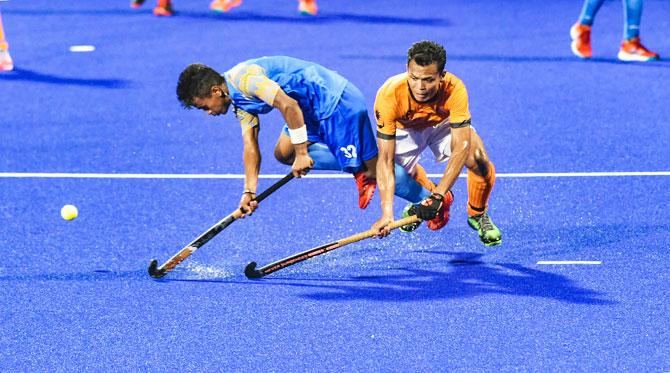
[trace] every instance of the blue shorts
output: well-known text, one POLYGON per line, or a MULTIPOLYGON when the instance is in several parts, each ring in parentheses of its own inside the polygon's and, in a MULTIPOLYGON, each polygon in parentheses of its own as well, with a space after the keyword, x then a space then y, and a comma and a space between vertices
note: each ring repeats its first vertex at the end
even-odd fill
MULTIPOLYGON (((365 103, 365 98, 358 88, 351 83, 347 83, 339 102, 332 115, 317 122, 306 123, 309 142, 325 144, 336 157, 344 172, 354 173, 359 171, 364 162, 377 156, 378 150, 376 141, 365 103)), ((288 126, 284 125, 282 132, 288 136, 288 126)))

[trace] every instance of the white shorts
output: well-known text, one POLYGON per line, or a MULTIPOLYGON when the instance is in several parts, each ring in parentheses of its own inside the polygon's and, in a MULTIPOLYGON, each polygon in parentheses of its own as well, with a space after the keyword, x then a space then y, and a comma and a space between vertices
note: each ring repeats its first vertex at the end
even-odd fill
POLYGON ((395 151, 395 162, 403 167, 410 174, 419 161, 422 153, 428 147, 432 152, 437 162, 442 162, 447 161, 451 154, 451 129, 449 123, 446 121, 436 126, 426 128, 421 130, 405 129, 396 128, 395 151))

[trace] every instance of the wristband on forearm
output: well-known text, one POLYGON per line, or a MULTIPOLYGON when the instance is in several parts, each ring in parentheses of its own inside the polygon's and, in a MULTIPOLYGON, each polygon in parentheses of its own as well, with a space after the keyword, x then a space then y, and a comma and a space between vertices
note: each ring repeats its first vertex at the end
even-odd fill
POLYGON ((305 125, 304 125, 296 129, 294 129, 288 128, 289 136, 291 140, 291 143, 295 145, 304 143, 308 141, 307 131, 305 125))

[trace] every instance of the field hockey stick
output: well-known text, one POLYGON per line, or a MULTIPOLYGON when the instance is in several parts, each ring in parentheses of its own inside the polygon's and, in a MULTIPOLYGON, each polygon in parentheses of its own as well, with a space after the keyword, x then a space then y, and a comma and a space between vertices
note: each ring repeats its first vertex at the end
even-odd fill
MULTIPOLYGON (((257 263, 253 262, 249 263, 245 269, 245 274, 247 278, 252 279, 261 278, 267 275, 292 265, 339 248, 352 243, 357 242, 375 235, 377 232, 371 229, 366 231, 329 243, 298 253, 256 269, 257 263)), ((422 221, 415 215, 413 215, 391 223, 388 227, 392 230, 402 226, 422 221)))
MULTIPOLYGON (((242 209, 238 209, 218 222, 178 252, 163 264, 159 267, 156 259, 152 259, 148 268, 149 275, 154 278, 161 278, 171 271, 199 248, 209 241, 243 214, 242 209)), ((293 173, 287 175, 260 194, 254 200, 259 203, 293 178, 293 173)))

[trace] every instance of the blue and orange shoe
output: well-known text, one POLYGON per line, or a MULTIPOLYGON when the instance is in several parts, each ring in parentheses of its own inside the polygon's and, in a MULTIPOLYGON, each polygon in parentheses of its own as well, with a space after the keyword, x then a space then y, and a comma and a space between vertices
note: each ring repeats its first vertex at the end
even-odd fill
POLYGON ((368 206, 373 197, 377 184, 376 179, 369 178, 365 175, 364 171, 360 171, 356 173, 355 172, 354 177, 356 182, 359 195, 359 208, 364 209, 368 206))
POLYGON ((8 50, 0 50, 0 71, 11 71, 15 68, 14 67, 13 61, 10 55, 8 50))
POLYGON ((572 40, 571 45, 572 52, 577 56, 584 59, 590 59, 592 56, 592 49, 590 39, 591 30, 591 26, 582 24, 578 22, 571 27, 570 31, 570 35, 572 40))
POLYGON ((657 60, 661 59, 658 54, 647 49, 641 42, 639 37, 634 38, 623 41, 617 56, 619 60, 624 61, 634 61, 643 62, 657 60))
POLYGON ((299 0, 299 4, 298 9, 301 15, 310 16, 316 16, 318 12, 318 7, 316 3, 316 0, 299 0))
POLYGON ((153 13, 155 16, 164 17, 168 17, 173 15, 174 11, 172 7, 171 0, 159 0, 157 6, 153 9, 153 13))
POLYGON ((234 8, 239 6, 242 4, 242 0, 213 0, 210 5, 210 10, 221 13, 227 12, 234 8))

